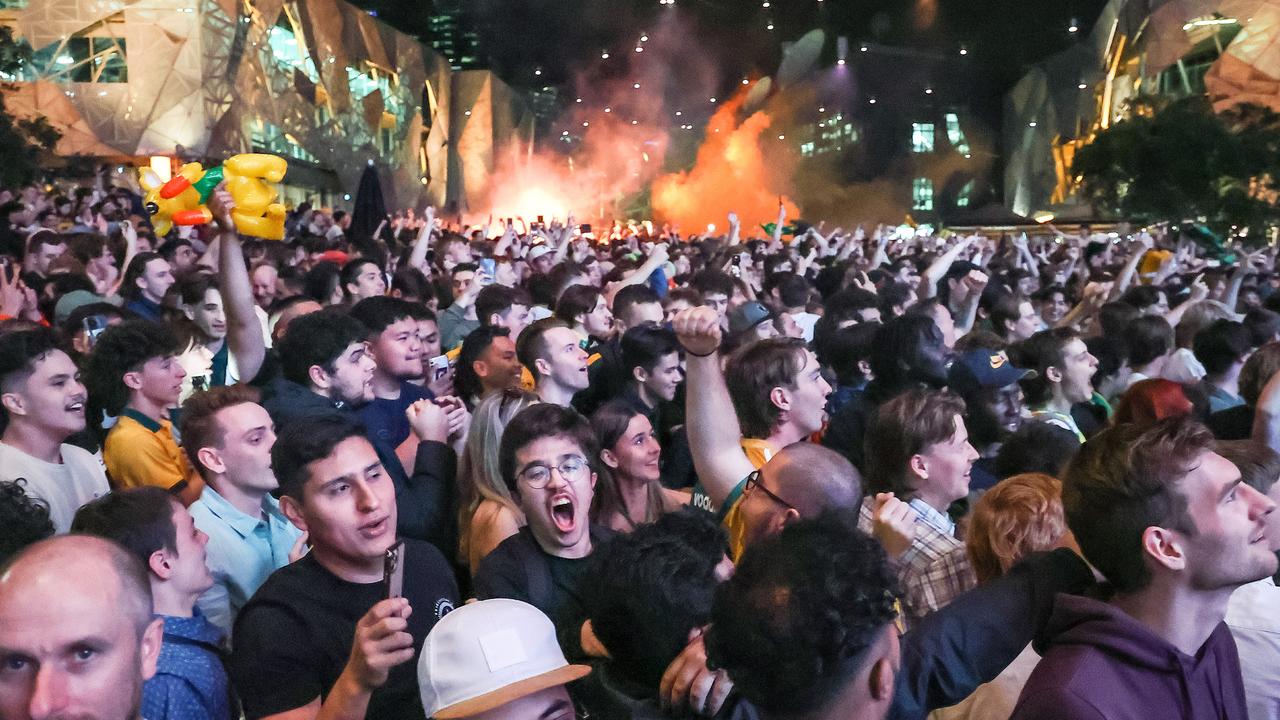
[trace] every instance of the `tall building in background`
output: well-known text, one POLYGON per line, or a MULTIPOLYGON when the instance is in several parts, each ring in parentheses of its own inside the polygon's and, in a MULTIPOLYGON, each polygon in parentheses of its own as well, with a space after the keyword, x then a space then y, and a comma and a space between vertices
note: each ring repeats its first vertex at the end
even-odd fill
POLYGON ((454 70, 488 69, 491 63, 480 36, 477 16, 466 8, 463 0, 434 0, 435 10, 429 20, 431 46, 439 53, 445 56, 454 70))

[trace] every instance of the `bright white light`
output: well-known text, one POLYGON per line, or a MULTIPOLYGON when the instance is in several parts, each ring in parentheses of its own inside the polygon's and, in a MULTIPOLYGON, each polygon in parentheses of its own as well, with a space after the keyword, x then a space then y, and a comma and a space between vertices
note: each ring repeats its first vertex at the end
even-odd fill
POLYGON ((649 39, 649 35, 645 34, 641 36, 640 41, 641 42, 647 42, 649 39))
POLYGON ((611 113, 611 107, 606 107, 604 110, 605 113, 611 113))
POLYGON ((869 104, 876 104, 877 100, 873 97, 868 100, 869 104))
POLYGON ((744 78, 742 81, 743 86, 744 85, 748 85, 749 84, 749 80, 748 78, 744 78))
POLYGON ((926 88, 924 92, 928 95, 931 95, 933 92, 932 88, 926 88))
POLYGON ((959 55, 963 56, 967 55, 967 48, 963 47, 961 47, 959 51, 959 55))
POLYGON ((860 52, 867 52, 869 48, 866 44, 862 44, 861 46, 860 44, 860 52))
POLYGON ((542 74, 542 70, 541 68, 537 68, 534 72, 535 76, 541 76, 542 74))
POLYGON ((682 116, 682 111, 676 111, 675 114, 676 117, 678 117, 682 116))
POLYGON ((343 198, 344 198, 345 201, 350 201, 351 199, 351 195, 349 194, 344 194, 343 198))
POLYGON ((781 134, 779 135, 778 136, 778 140, 785 140, 785 135, 781 134))
POLYGON ((824 113, 826 109, 825 108, 824 106, 821 106, 818 108, 818 112, 823 113, 824 113))
POLYGON ((1078 84, 1078 88, 1082 90, 1087 89, 1088 85, 1086 83, 1082 82, 1078 84))
POLYGON ((583 127, 589 127, 589 122, 585 121, 582 124, 583 127))
POLYGON ((774 25, 771 21, 766 27, 767 28, 765 29, 770 31, 774 30, 774 25))
POLYGON ((1028 123, 1029 128, 1034 128, 1038 126, 1036 121, 1032 121, 1028 123))
POLYGON ((846 65, 846 63, 845 59, 842 58, 837 61, 838 66, 842 66, 846 65))
POLYGON ((715 102, 716 104, 717 100, 715 97, 711 97, 710 99, 709 97, 709 102, 714 104, 715 102))
POLYGON ((469 117, 472 115, 472 111, 468 110, 463 114, 468 117, 469 117))
POLYGON ((583 101, 583 99, 579 97, 574 101, 577 103, 582 103, 583 101))
POLYGON ((641 88, 641 84, 639 83, 633 83, 633 89, 637 89, 637 90, 641 88))
POLYGON ((642 53, 643 51, 643 47, 639 46, 638 45, 635 49, 636 54, 637 53, 642 53))

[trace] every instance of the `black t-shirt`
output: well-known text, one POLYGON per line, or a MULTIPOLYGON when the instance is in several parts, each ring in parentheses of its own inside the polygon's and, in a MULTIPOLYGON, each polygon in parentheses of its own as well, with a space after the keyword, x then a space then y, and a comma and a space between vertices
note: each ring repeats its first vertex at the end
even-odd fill
MULTIPOLYGON (((478 599, 508 598, 526 602, 536 607, 549 617, 559 630, 577 630, 587 615, 582 599, 582 590, 590 563, 590 556, 579 559, 560 558, 544 552, 527 526, 503 542, 481 561, 475 576, 474 589, 478 599)), ((590 527, 593 549, 614 536, 614 532, 602 526, 590 527)))
MULTIPOLYGON (((312 554, 273 573, 239 613, 234 627, 230 674, 243 703, 246 718, 252 720, 304 706, 318 697, 325 697, 349 661, 356 624, 370 608, 385 597, 382 583, 359 584, 345 581, 325 569, 312 554)), ((405 539, 405 564, 404 595, 413 610, 408 622, 415 649, 414 659, 392 669, 387 683, 372 693, 366 718, 422 720, 425 716, 421 703, 416 672, 418 655, 426 637, 439 618, 459 604, 459 596, 452 570, 438 550, 429 543, 405 539)))

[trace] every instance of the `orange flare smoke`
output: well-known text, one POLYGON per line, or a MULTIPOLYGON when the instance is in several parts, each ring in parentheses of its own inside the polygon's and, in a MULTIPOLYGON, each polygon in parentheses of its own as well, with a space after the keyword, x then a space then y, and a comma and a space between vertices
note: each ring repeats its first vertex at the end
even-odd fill
MULTIPOLYGON (((706 225, 715 224, 718 229, 724 229, 728 212, 736 212, 741 219, 744 237, 749 235, 757 225, 776 221, 780 194, 769 187, 770 167, 766 162, 760 144, 760 135, 771 125, 771 118, 763 111, 755 112, 739 125, 735 119, 744 97, 740 95, 722 105, 709 121, 694 167, 688 171, 662 176, 652 186, 651 202, 655 217, 681 225, 685 233, 701 232, 706 225)), ((798 208, 788 197, 781 199, 791 220, 798 216, 798 208)))

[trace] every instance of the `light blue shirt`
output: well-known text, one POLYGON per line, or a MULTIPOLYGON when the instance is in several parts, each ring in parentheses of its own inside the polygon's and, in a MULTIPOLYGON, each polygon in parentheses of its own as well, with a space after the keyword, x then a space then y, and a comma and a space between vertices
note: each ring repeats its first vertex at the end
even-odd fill
POLYGON ((909 506, 915 510, 918 515, 918 520, 926 523, 939 532, 954 537, 955 533, 955 525, 947 513, 940 512, 925 502, 917 498, 913 498, 908 501, 909 506))
POLYGON ((206 552, 207 562, 214 584, 197 600, 197 606, 211 623, 220 628, 229 636, 236 615, 271 573, 289 563, 289 553, 301 533, 281 512, 278 501, 268 495, 262 501, 265 519, 244 514, 207 484, 200 497, 189 509, 196 526, 209 536, 206 552))

